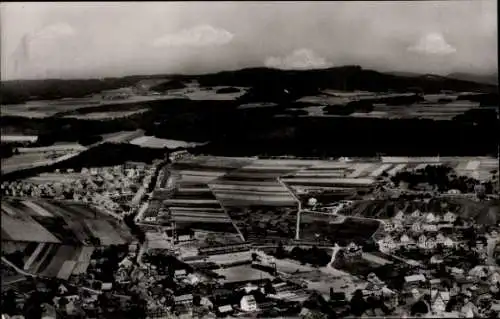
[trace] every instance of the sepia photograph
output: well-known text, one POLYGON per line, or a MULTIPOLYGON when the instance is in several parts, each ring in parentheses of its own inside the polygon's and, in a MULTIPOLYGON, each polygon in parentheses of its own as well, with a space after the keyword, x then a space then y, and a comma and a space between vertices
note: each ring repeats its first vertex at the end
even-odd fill
POLYGON ((278 318, 303 319, 369 318, 500 318, 500 250, 498 38, 497 5, 496 0, 381 1, 15 2, 0 2, 1 70, 0 109, 1 133, 1 319, 109 318, 138 319, 278 318))

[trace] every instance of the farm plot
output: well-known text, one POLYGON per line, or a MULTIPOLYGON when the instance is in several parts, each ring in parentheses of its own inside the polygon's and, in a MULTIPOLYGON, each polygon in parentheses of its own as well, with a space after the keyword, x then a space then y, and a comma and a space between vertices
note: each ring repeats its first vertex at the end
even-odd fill
POLYGON ((287 177, 280 179, 287 185, 298 187, 302 186, 303 187, 349 187, 353 188, 362 187, 367 187, 372 185, 375 181, 375 179, 370 177, 358 178, 346 178, 324 177, 323 176, 319 177, 306 178, 298 177, 287 177))
POLYGON ((22 201, 21 203, 27 207, 27 211, 29 215, 36 216, 49 217, 53 217, 53 215, 42 207, 38 205, 34 202, 26 200, 27 201, 22 201))
POLYGON ((51 218, 53 217, 44 217, 38 216, 33 218, 41 225, 46 229, 51 232, 51 234, 58 238, 61 243, 68 244, 78 244, 81 242, 63 218, 59 217, 51 218))
POLYGON ((297 201, 286 187, 278 181, 279 176, 298 170, 302 167, 294 163, 293 166, 277 166, 278 160, 274 165, 259 159, 260 164, 255 162, 242 168, 229 173, 211 183, 210 186, 216 196, 224 207, 259 206, 290 206, 297 205, 297 201))
POLYGON ((48 165, 52 164, 58 157, 68 154, 68 151, 59 151, 55 152, 45 152, 23 153, 7 158, 1 160, 1 168, 2 174, 5 174, 20 170, 26 169, 39 166, 48 165))
POLYGON ((94 236, 100 240, 101 245, 105 246, 125 244, 125 241, 113 227, 108 222, 103 220, 99 220, 85 219, 85 223, 94 236))
POLYGON ((33 219, 29 218, 20 219, 19 217, 13 217, 3 211, 2 212, 1 220, 2 234, 2 240, 8 240, 26 242, 33 242, 58 243, 61 241, 49 231, 33 219))
MULTIPOLYGON (((66 261, 70 261, 77 258, 76 256, 79 256, 81 249, 80 247, 71 246, 67 245, 61 245, 51 259, 47 266, 44 270, 39 269, 42 275, 49 277, 56 277, 64 266, 66 261)), ((73 269, 70 269, 69 275, 73 269)))
POLYGON ((222 281, 223 283, 236 282, 256 280, 267 279, 274 279, 269 273, 253 268, 249 265, 242 265, 244 266, 239 266, 222 269, 213 270, 218 274, 224 277, 222 281))
POLYGON ((195 147, 204 143, 187 142, 179 140, 165 139, 158 138, 151 136, 142 136, 134 139, 130 141, 130 144, 137 145, 142 147, 155 148, 167 148, 171 149, 182 148, 186 148, 195 147))
POLYGON ((28 272, 33 273, 37 273, 42 270, 48 265, 60 246, 61 245, 55 244, 45 244, 33 259, 29 265, 25 265, 24 269, 28 272))
POLYGON ((357 244, 362 244, 367 242, 378 229, 380 225, 380 222, 376 220, 352 218, 347 218, 341 223, 332 222, 325 220, 327 216, 322 220, 312 220, 309 218, 305 218, 306 214, 302 212, 300 222, 300 240, 328 242, 332 244, 337 243, 343 246, 353 242, 357 244))

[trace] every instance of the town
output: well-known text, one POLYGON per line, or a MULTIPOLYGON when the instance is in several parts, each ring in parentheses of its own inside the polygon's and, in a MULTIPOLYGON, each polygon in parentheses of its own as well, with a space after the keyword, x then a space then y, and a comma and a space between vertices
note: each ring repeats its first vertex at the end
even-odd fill
POLYGON ((497 2, 492 0, 434 1, 151 2, 101 3, 4 2, 0 3, 2 51, 0 93, 1 319, 144 319, 275 318, 308 319, 367 318, 500 318, 500 175, 497 2))
MULTIPOLYGON (((399 185, 406 174, 439 174, 442 169, 450 179, 459 178, 450 165, 465 166, 448 158, 383 158, 369 162, 358 159, 323 160, 231 158, 190 155, 188 151, 176 151, 150 164, 131 162, 111 167, 58 170, 22 180, 2 183, 2 294, 3 312, 11 317, 43 314, 44 318, 71 317, 198 318, 259 315, 266 317, 355 316, 396 317, 422 315, 437 317, 489 317, 500 312, 500 228, 497 183, 484 186, 498 179, 498 172, 492 170, 484 181, 471 180, 461 192, 459 184, 436 185, 428 178, 410 186, 399 185)), ((469 166, 476 170, 489 160, 469 166)))

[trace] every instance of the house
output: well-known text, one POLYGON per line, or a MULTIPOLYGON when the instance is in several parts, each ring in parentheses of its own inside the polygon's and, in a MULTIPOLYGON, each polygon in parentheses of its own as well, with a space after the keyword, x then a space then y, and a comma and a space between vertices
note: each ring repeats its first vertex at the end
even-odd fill
POLYGON ((131 267, 133 264, 133 262, 129 259, 131 258, 125 257, 119 264, 120 267, 127 268, 127 269, 131 267))
POLYGON ((434 312, 438 313, 442 313, 446 311, 446 306, 448 303, 450 299, 450 293, 445 291, 431 290, 431 308, 434 312))
POLYGON ((233 309, 231 305, 227 304, 228 305, 224 305, 217 308, 218 315, 223 316, 227 316, 233 313, 233 309))
POLYGON ((184 282, 185 282, 191 285, 195 285, 200 282, 200 280, 197 275, 192 274, 188 274, 184 280, 184 282))
POLYGON ((491 273, 489 277, 489 282, 493 284, 499 284, 500 282, 500 273, 499 273, 496 271, 495 271, 491 273))
POLYGON ((397 221, 401 222, 404 221, 405 217, 405 215, 403 211, 399 210, 396 214, 392 219, 393 222, 397 221))
POLYGON ((58 291, 59 295, 64 295, 68 293, 68 289, 62 284, 60 286, 59 284, 58 291))
POLYGON ((176 279, 183 278, 187 276, 187 272, 186 269, 177 269, 176 271, 175 269, 174 276, 176 279))
POLYGON ((442 257, 442 256, 437 255, 433 255, 430 260, 430 263, 433 264, 440 264, 444 262, 443 258, 442 257))
POLYGON ((180 305, 182 304, 187 305, 191 305, 193 302, 193 295, 191 294, 185 294, 183 295, 175 296, 174 299, 175 305, 180 305))
POLYGON ((443 242, 443 245, 448 248, 451 248, 455 246, 456 244, 451 238, 447 237, 446 237, 443 242))
POLYGON ((417 221, 412 224, 411 229, 413 232, 418 233, 422 232, 422 226, 420 222, 418 221, 417 221))
POLYGON ((423 231, 428 232, 437 232, 438 230, 438 226, 435 224, 424 224, 422 227, 423 231))
POLYGON ((421 216, 422 215, 420 210, 416 209, 411 215, 412 218, 420 218, 421 216))
POLYGON ((422 245, 424 245, 427 240, 427 237, 423 234, 419 236, 418 241, 419 246, 422 245))
POLYGON ((395 227, 393 223, 391 221, 387 221, 383 223, 385 233, 386 232, 391 232, 393 231, 395 227))
POLYGON ((42 304, 43 313, 41 319, 56 319, 57 317, 57 315, 56 310, 54 306, 46 303, 42 304))
POLYGON ((443 221, 447 223, 454 223, 456 221, 457 217, 453 212, 448 211, 443 217, 443 221))
POLYGON ((421 274, 419 274, 415 275, 405 276, 405 287, 407 290, 411 290, 413 288, 419 287, 421 283, 425 283, 427 281, 426 280, 425 276, 421 274))
POLYGON ((483 278, 487 278, 488 276, 486 270, 485 272, 485 267, 481 266, 475 266, 474 268, 469 271, 468 275, 473 277, 477 279, 483 278))
POLYGON ((425 222, 428 223, 432 223, 436 222, 436 216, 431 212, 425 215, 425 222))
POLYGON ((406 245, 412 243, 413 241, 414 240, 410 238, 407 234, 403 234, 400 238, 400 242, 402 245, 406 245))
POLYGON ((112 289, 112 283, 110 282, 103 282, 101 288, 101 290, 106 291, 108 291, 112 289))
POLYGON ((397 245, 391 236, 386 236, 386 237, 379 241, 379 246, 382 251, 392 251, 396 249, 397 249, 397 245))
POLYGON ((256 311, 257 309, 257 304, 253 295, 244 295, 240 301, 240 307, 242 311, 249 312, 256 311))

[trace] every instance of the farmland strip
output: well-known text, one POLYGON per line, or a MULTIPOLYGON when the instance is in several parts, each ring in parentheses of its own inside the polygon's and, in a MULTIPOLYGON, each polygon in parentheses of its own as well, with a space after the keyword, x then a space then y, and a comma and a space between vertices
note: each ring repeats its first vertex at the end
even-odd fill
POLYGON ((400 164, 398 164, 390 170, 388 172, 389 175, 392 176, 396 175, 399 171, 403 170, 407 165, 408 164, 402 163, 400 164))
POLYGON ((35 250, 28 259, 25 264, 23 268, 24 270, 28 270, 32 264, 37 258, 40 253, 44 250, 44 247, 48 244, 44 243, 39 243, 35 250))
POLYGON ((370 175, 370 177, 377 177, 381 175, 384 172, 390 168, 393 164, 382 164, 380 167, 373 171, 370 175))
POLYGON ((29 201, 22 201, 21 203, 30 208, 39 215, 41 216, 48 217, 53 217, 53 215, 42 207, 41 207, 33 202, 29 201))

